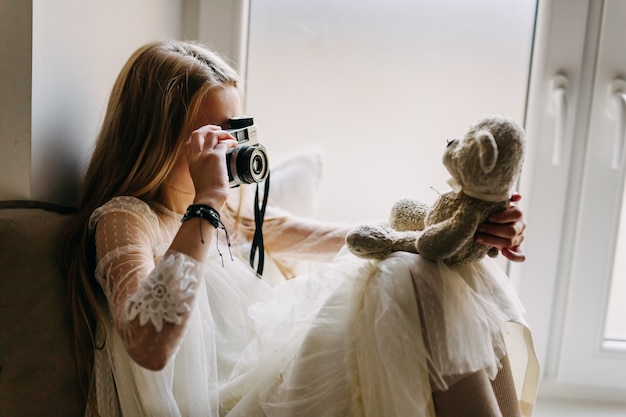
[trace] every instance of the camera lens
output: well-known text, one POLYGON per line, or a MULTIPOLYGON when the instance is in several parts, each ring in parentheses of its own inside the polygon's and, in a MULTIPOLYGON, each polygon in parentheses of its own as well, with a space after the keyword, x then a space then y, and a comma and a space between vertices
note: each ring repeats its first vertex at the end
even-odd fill
POLYGON ((252 170, 253 173, 258 176, 258 175, 262 174, 265 164, 264 165, 265 160, 258 155, 255 155, 253 159, 251 164, 252 170))
POLYGON ((267 154, 264 147, 258 144, 253 146, 245 145, 241 145, 235 148, 233 151, 226 154, 226 159, 230 186, 235 187, 241 184, 249 184, 263 181, 268 176, 269 168, 267 154))

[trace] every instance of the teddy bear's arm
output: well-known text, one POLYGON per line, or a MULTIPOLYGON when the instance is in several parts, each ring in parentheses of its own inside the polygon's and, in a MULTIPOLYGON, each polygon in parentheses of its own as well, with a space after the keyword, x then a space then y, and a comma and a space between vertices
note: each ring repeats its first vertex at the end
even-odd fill
POLYGON ((427 259, 434 260, 442 260, 448 258, 457 252, 474 237, 477 228, 482 219, 480 214, 470 211, 459 209, 454 215, 443 221, 427 227, 416 242, 417 252, 427 259))
POLYGON ((372 225, 361 225, 354 228, 349 232, 346 238, 346 243, 349 250, 354 254, 362 258, 369 259, 382 259, 393 252, 402 251, 416 253, 416 247, 415 242, 422 232, 418 231, 398 231, 385 224, 376 224, 372 225))

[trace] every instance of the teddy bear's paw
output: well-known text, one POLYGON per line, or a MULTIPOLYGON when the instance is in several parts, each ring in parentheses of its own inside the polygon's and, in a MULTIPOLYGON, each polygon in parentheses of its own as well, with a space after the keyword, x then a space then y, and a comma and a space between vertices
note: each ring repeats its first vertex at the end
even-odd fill
POLYGON ((347 234, 346 241, 347 246, 350 251, 357 256, 368 259, 382 259, 391 253, 394 241, 393 233, 393 229, 387 225, 379 224, 377 225, 360 225, 355 227, 347 234))

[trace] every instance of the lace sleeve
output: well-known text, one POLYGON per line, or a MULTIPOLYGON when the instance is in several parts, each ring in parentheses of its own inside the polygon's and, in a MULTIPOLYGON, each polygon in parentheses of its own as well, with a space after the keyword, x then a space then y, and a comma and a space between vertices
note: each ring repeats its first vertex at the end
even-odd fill
POLYGON ((163 244, 160 238, 159 222, 153 212, 149 215, 129 210, 111 210, 99 216, 94 224, 97 261, 96 276, 106 295, 114 326, 121 337, 130 356, 141 365, 151 369, 161 369, 176 350, 181 340, 187 318, 191 311, 200 280, 201 268, 200 264, 185 254, 169 251, 160 259, 155 250, 163 244))
POLYGON ((186 257, 179 253, 172 252, 167 254, 130 297, 126 300, 121 311, 122 321, 129 322, 139 317, 139 324, 142 326, 149 322, 160 332, 165 322, 179 325, 183 323, 183 318, 191 309, 191 304, 194 298, 194 291, 197 280, 192 273, 195 265, 186 257))

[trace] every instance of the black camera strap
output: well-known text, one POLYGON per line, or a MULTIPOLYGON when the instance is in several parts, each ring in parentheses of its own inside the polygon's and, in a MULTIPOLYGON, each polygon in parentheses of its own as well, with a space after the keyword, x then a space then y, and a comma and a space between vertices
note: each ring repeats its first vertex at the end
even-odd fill
POLYGON ((262 279, 262 275, 264 266, 264 247, 262 229, 263 222, 268 199, 270 183, 270 174, 269 171, 264 183, 263 199, 259 207, 259 197, 260 191, 258 182, 257 184, 254 203, 255 232, 252 241, 250 253, 250 264, 253 269, 257 250, 258 252, 257 277, 262 279))

